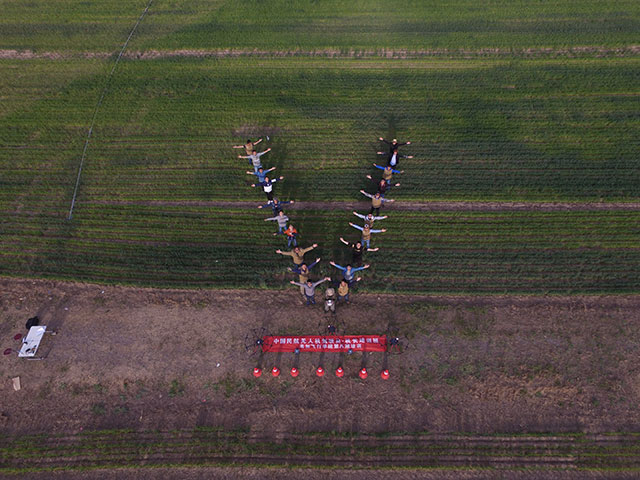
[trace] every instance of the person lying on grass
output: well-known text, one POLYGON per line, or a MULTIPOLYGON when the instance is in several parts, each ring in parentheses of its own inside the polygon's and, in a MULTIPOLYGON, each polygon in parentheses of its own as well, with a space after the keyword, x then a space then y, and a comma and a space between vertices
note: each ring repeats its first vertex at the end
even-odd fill
POLYGON ((253 165, 254 171, 255 172, 257 172, 259 168, 262 168, 260 157, 272 150, 269 147, 268 149, 264 151, 259 153, 254 149, 250 155, 246 156, 240 156, 239 154, 238 158, 244 158, 249 159, 251 164, 253 165))
POLYGON ((272 209, 273 213, 274 216, 279 214, 278 213, 283 210, 282 209, 284 205, 291 204, 295 203, 294 200, 286 201, 280 201, 275 197, 270 201, 267 204, 261 205, 256 208, 261 209, 269 207, 273 208, 272 209))
POLYGON ((276 169, 276 167, 273 167, 269 169, 265 170, 261 166, 257 171, 253 172, 249 171, 246 171, 247 174, 251 174, 257 176, 259 182, 263 182, 265 180, 267 173, 268 173, 276 169))
POLYGON ((318 247, 318 244, 313 244, 312 246, 302 249, 297 246, 292 250, 288 252, 284 252, 278 249, 275 253, 287 256, 291 256, 294 266, 294 268, 300 266, 304 261, 304 254, 318 247))
MULTIPOLYGON (((298 266, 293 268, 289 267, 288 270, 294 273, 299 275, 299 282, 303 284, 307 282, 309 279, 310 270, 321 260, 319 256, 315 261, 308 266, 304 263, 298 266)), ((304 295, 303 286, 300 289, 302 295, 304 295)))
POLYGON ((368 224, 372 227, 376 220, 380 220, 388 218, 388 216, 375 216, 371 213, 364 215, 360 214, 355 211, 351 212, 356 216, 362 219, 368 224))
POLYGON ((249 138, 247 141, 244 145, 235 145, 231 148, 237 149, 241 148, 245 148, 247 155, 251 155, 255 150, 255 145, 259 144, 262 140, 262 137, 255 142, 252 142, 249 138))
POLYGON ((359 280, 354 280, 354 274, 359 271, 366 269, 371 266, 367 264, 361 267, 354 268, 349 264, 345 267, 339 265, 333 262, 330 262, 331 265, 338 269, 342 271, 344 280, 351 286, 353 282, 359 280))
POLYGON ((389 154, 391 154, 400 147, 405 145, 409 145, 412 143, 409 141, 403 143, 399 143, 395 138, 390 142, 379 136, 379 140, 388 145, 389 145, 389 154))
POLYGON ((398 165, 399 158, 400 159, 412 159, 413 157, 414 156, 403 155, 399 155, 397 149, 391 151, 391 153, 387 154, 386 152, 380 152, 382 151, 377 152, 377 154, 382 155, 387 155, 387 165, 391 167, 394 167, 398 165))
MULTIPOLYGON (((362 256, 365 249, 361 241, 359 241, 352 243, 347 242, 344 238, 340 237, 340 241, 352 249, 352 265, 356 266, 360 266, 362 262, 362 256)), ((372 248, 367 248, 366 251, 369 252, 375 252, 379 250, 379 248, 370 249, 372 248)))
MULTIPOLYGON (((380 179, 377 184, 377 192, 381 194, 380 195, 384 197, 391 187, 391 184, 386 181, 387 180, 381 179, 380 179)), ((401 185, 398 182, 397 186, 401 185)))
POLYGON ((251 184, 251 187, 261 186, 266 195, 268 200, 271 201, 273 200, 273 184, 284 179, 281 175, 279 178, 269 179, 269 177, 265 177, 265 180, 261 182, 255 184, 251 184))
POLYGON ((292 244, 297 247, 297 240, 298 232, 293 225, 290 224, 288 228, 284 231, 284 233, 287 237, 288 247, 290 248, 292 244))
POLYGON ((379 215, 382 204, 387 202, 391 203, 396 200, 391 199, 387 199, 381 196, 380 192, 377 192, 373 195, 368 193, 363 190, 360 190, 360 193, 372 199, 372 205, 369 213, 373 214, 375 211, 377 217, 379 215))
MULTIPOLYGON (((393 173, 399 174, 404 173, 404 171, 396 170, 392 168, 392 167, 388 165, 384 167, 380 166, 373 162, 373 166, 378 169, 382 170, 382 178, 390 184, 392 184, 392 179, 393 173)), ((372 177, 369 175, 365 176, 372 181, 372 177)), ((395 186, 400 186, 400 183, 396 183, 395 186)))
POLYGON ((315 290, 317 286, 326 281, 330 280, 330 277, 326 277, 314 283, 309 280, 305 283, 296 282, 292 280, 290 282, 291 284, 299 286, 303 288, 304 294, 306 298, 306 305, 315 304, 315 290))
POLYGON ((367 223, 362 227, 351 222, 349 222, 349 225, 361 231, 362 233, 361 243, 368 248, 370 247, 370 241, 372 233, 382 233, 386 232, 386 229, 371 229, 371 226, 367 223))
POLYGON ((280 211, 276 216, 264 219, 266 220, 264 221, 277 221, 278 228, 278 232, 274 233, 274 235, 282 234, 284 229, 286 229, 289 218, 285 215, 283 211, 280 211))

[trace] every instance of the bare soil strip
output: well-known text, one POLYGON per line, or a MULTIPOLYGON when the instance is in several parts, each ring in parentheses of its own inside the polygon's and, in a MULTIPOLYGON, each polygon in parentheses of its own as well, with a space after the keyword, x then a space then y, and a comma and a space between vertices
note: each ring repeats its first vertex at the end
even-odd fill
MULTIPOLYGON (((444 201, 422 202, 400 201, 391 205, 389 209, 405 211, 475 211, 479 212, 488 211, 626 211, 635 211, 640 210, 640 202, 518 202, 478 201, 444 201)), ((123 201, 113 200, 103 201, 89 200, 86 204, 131 206, 135 205, 144 206, 229 208, 257 208, 258 202, 252 201, 166 201, 162 200, 154 201, 123 201)), ((287 210, 331 210, 360 208, 370 202, 309 202, 305 201, 287 205, 287 210)))
MULTIPOLYGON (((400 59, 430 57, 460 57, 464 58, 487 57, 578 57, 582 56, 615 57, 636 56, 640 54, 640 45, 628 45, 615 48, 600 46, 583 46, 567 48, 537 48, 515 49, 489 48, 472 50, 464 49, 421 49, 417 50, 401 49, 379 49, 359 50, 329 49, 307 50, 296 49, 290 50, 268 50, 235 48, 204 50, 189 49, 169 50, 153 50, 126 52, 122 57, 134 60, 144 60, 164 58, 202 58, 211 57, 215 58, 256 57, 313 57, 336 58, 381 58, 400 59)), ((106 58, 115 55, 111 52, 77 52, 61 51, 37 52, 29 50, 0 49, 0 59, 18 59, 22 60, 39 59, 59 60, 73 58, 106 58)))

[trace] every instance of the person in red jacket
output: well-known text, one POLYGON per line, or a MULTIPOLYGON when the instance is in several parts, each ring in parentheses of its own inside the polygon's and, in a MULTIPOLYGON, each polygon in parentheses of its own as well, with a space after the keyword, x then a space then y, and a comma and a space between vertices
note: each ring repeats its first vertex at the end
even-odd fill
POLYGON ((288 243, 288 247, 291 247, 292 243, 296 248, 297 246, 297 239, 298 231, 292 226, 294 225, 289 224, 288 228, 282 232, 286 235, 287 235, 288 243))

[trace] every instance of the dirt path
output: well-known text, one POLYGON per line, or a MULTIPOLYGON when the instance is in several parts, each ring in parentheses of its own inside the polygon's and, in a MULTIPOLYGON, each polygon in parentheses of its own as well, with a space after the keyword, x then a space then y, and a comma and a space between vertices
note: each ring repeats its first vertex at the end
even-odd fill
MULTIPOLYGON (((422 202, 399 201, 387 207, 391 210, 412 211, 547 211, 635 211, 640 210, 640 202, 500 202, 468 201, 444 201, 422 202)), ((186 206, 221 208, 256 208, 259 202, 241 201, 107 201, 100 201, 91 200, 83 202, 87 204, 136 206, 186 206)), ((359 208, 370 203, 362 201, 356 202, 311 202, 305 201, 287 205, 288 210, 343 210, 359 208)))
POLYGON ((297 292, 140 289, 47 281, 0 279, 0 347, 20 347, 13 335, 24 331, 25 320, 35 314, 60 334, 46 339, 41 352, 48 357, 39 363, 5 355, 0 363, 0 433, 74 433, 90 429, 113 428, 156 429, 218 427, 273 434, 310 431, 367 432, 458 431, 482 433, 524 431, 628 431, 640 427, 639 396, 640 296, 578 297, 440 297, 355 294, 351 305, 339 305, 339 327, 351 334, 384 333, 391 323, 410 346, 405 354, 390 356, 387 363, 393 377, 386 383, 378 377, 384 360, 382 354, 348 356, 308 354, 299 357, 301 376, 294 380, 288 374, 294 355, 249 356, 244 346, 256 328, 279 334, 316 334, 325 330, 328 320, 318 306, 305 308, 297 292), (257 362, 267 371, 276 363, 284 372, 277 380, 266 374, 258 380, 250 375, 257 362), (330 374, 320 380, 312 373, 320 363, 331 373, 341 361, 347 373, 343 380, 330 374), (372 373, 368 381, 361 381, 356 374, 364 363, 372 373), (13 392, 10 377, 21 376, 23 389, 13 392), (46 408, 47 415, 32 415, 46 408))
MULTIPOLYGON (((315 57, 338 58, 383 58, 402 59, 426 57, 456 57, 460 58, 493 57, 574 57, 587 56, 610 57, 635 56, 640 54, 640 45, 629 45, 615 48, 600 46, 581 46, 569 48, 540 48, 512 49, 490 48, 472 50, 466 49, 422 49, 418 50, 400 49, 343 50, 339 49, 295 50, 268 50, 231 48, 207 50, 197 49, 163 50, 152 50, 127 52, 122 56, 127 59, 142 60, 181 57, 185 58, 268 57, 315 57)), ((21 60, 40 59, 59 60, 73 58, 107 58, 112 56, 114 52, 71 52, 65 51, 35 52, 31 50, 23 50, 1 49, 0 59, 17 59, 21 60)))
MULTIPOLYGON (((17 448, 0 468, 24 468, 38 458, 37 468, 129 466, 132 458, 144 458, 144 465, 182 464, 205 465, 252 464, 361 467, 380 466, 447 466, 455 469, 531 467, 590 468, 588 462, 625 468, 637 459, 615 453, 636 448, 637 437, 599 435, 603 432, 639 430, 640 360, 637 354, 640 344, 640 296, 514 297, 366 295, 355 293, 351 305, 339 305, 337 319, 326 318, 319 305, 305 308, 297 292, 144 289, 6 278, 0 280, 0 348, 20 348, 13 335, 24 332, 24 321, 35 314, 59 335, 46 338, 41 347, 42 361, 25 361, 12 354, 0 358, 0 447, 17 448), (250 355, 245 348, 260 332, 299 335, 323 333, 329 321, 350 334, 397 332, 407 347, 406 353, 387 357, 391 378, 387 382, 380 378, 384 355, 300 354, 298 379, 288 375, 294 355, 250 355), (22 390, 14 392, 10 378, 21 377, 22 390), (341 363, 347 375, 339 380, 332 371, 341 363), (250 374, 256 364, 266 372, 257 380, 250 374), (364 382, 356 373, 365 365, 371 374, 364 382), (277 364, 283 373, 276 379, 267 372, 277 364), (328 371, 322 379, 313 374, 318 364, 328 371), (44 444, 51 455, 39 456, 44 444), (460 438, 450 432, 469 432, 460 438), (428 431, 427 437, 411 434, 428 431)), ((125 468, 122 478, 133 478, 125 468)))

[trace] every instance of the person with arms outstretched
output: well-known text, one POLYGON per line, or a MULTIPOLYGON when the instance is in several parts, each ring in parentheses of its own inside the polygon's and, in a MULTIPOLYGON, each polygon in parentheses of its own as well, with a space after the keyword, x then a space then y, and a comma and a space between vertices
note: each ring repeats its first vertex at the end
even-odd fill
MULTIPOLYGON (((390 184, 393 184, 392 179, 394 173, 400 174, 405 172, 404 171, 398 170, 393 169, 392 167, 388 165, 384 167, 380 166, 373 162, 373 166, 378 169, 382 170, 382 178, 390 184)), ((365 176, 372 181, 372 177, 369 175, 365 176)), ((395 186, 400 186, 400 183, 396 183, 395 186)))
POLYGON ((346 282, 350 285, 355 281, 359 281, 360 280, 355 280, 354 275, 357 272, 366 269, 371 266, 367 264, 361 267, 353 268, 350 264, 345 267, 339 265, 333 262, 330 262, 331 265, 343 272, 343 277, 346 282))
POLYGON ((281 175, 279 178, 269 179, 269 177, 265 177, 265 180, 259 183, 251 184, 251 187, 261 186, 266 195, 268 200, 271 201, 273 200, 273 184, 284 179, 281 175))
POLYGON ((275 235, 282 234, 283 232, 287 227, 287 223, 290 219, 285 215, 283 211, 280 211, 276 216, 265 219, 265 221, 276 221, 278 226, 278 232, 273 234, 275 235))
POLYGON ((371 226, 373 225, 375 221, 380 220, 382 220, 388 218, 388 216, 375 216, 371 213, 364 215, 360 214, 355 211, 351 212, 359 218, 363 219, 365 222, 371 226))
MULTIPOLYGON (((340 237, 340 241, 346 245, 351 249, 352 253, 352 260, 351 264, 354 266, 360 266, 362 262, 362 256, 365 249, 361 241, 359 241, 352 243, 347 242, 344 238, 340 237)), ((379 248, 366 248, 366 252, 375 252, 379 250, 379 248)))
MULTIPOLYGON (((292 268, 288 268, 288 270, 294 273, 299 275, 299 283, 305 284, 309 279, 310 271, 320 260, 319 256, 315 261, 308 266, 304 263, 296 267, 292 268)), ((304 295, 303 286, 300 289, 302 295, 304 295)))
POLYGON ((379 140, 384 143, 388 145, 389 145, 389 154, 393 153, 393 151, 398 149, 400 147, 405 145, 409 145, 412 143, 409 141, 403 143, 399 143, 395 138, 390 142, 379 136, 379 140))
POLYGON ((411 159, 414 157, 410 155, 401 155, 399 154, 397 148, 390 153, 382 152, 377 152, 377 154, 382 155, 387 155, 387 165, 391 167, 395 167, 397 166, 400 159, 411 159))
POLYGON ((276 169, 276 167, 273 167, 264 171, 263 166, 259 167, 257 171, 253 172, 249 171, 246 171, 247 174, 249 174, 257 176, 258 180, 258 182, 264 182, 267 174, 268 173, 276 169))
POLYGON ((275 253, 287 256, 291 256, 295 268, 299 266, 304 262, 304 254, 318 247, 318 244, 313 244, 312 246, 302 249, 296 246, 294 249, 288 252, 284 252, 278 249, 275 253))
POLYGON ((291 204, 295 203, 294 200, 284 201, 280 201, 275 197, 266 204, 258 206, 257 208, 260 209, 271 207, 273 212, 274 216, 278 215, 280 211, 282 211, 284 205, 291 204))
POLYGON ((392 203, 396 200, 391 199, 387 199, 381 196, 380 192, 377 192, 373 195, 368 193, 363 190, 360 190, 360 193, 372 199, 371 207, 370 212, 372 215, 375 211, 376 216, 379 216, 381 206, 387 202, 392 203))
POLYGON ((315 304, 315 290, 317 286, 326 281, 330 280, 330 277, 326 277, 314 283, 309 280, 305 283, 296 282, 292 280, 290 282, 291 284, 299 286, 303 288, 306 299, 306 305, 315 304))
POLYGON ((262 168, 260 157, 272 150, 269 147, 268 149, 264 151, 259 153, 254 149, 250 155, 246 156, 240 156, 239 154, 238 158, 244 158, 249 159, 254 168, 254 172, 257 172, 259 168, 262 168))
POLYGON ((370 247, 370 241, 372 233, 382 233, 386 232, 386 229, 371 229, 371 226, 367 223, 362 227, 351 222, 349 222, 349 225, 361 231, 362 233, 361 243, 368 248, 370 247))
POLYGON ((255 142, 252 142, 249 138, 247 141, 244 145, 235 145, 231 148, 237 149, 241 148, 245 148, 247 155, 251 155, 254 151, 255 145, 259 144, 262 140, 262 137, 255 142))

